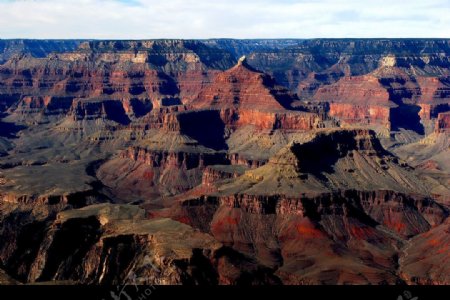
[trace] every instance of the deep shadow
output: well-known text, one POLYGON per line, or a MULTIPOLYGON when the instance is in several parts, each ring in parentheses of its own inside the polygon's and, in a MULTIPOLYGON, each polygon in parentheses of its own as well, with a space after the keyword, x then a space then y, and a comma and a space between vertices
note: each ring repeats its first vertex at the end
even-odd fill
MULTIPOLYGON (((2 112, 3 113, 15 103, 16 103, 21 99, 22 95, 23 94, 3 94, 0 98, 0 119, 1 118, 5 116, 1 116, 2 112)), ((3 71, 5 70, 0 70, 0 75, 3 71)))
POLYGON ((153 65, 160 67, 161 67, 168 63, 167 59, 162 55, 151 52, 148 56, 148 62, 153 65))
POLYGON ((164 95, 176 95, 180 93, 180 91, 177 82, 170 76, 162 72, 158 72, 158 76, 161 80, 161 83, 159 87, 159 92, 164 95))
POLYGON ((204 256, 202 249, 194 248, 192 251, 192 256, 189 262, 183 261, 178 261, 174 263, 184 271, 181 275, 181 280, 184 285, 201 285, 205 286, 218 284, 218 274, 216 270, 211 262, 211 260, 204 256))
MULTIPOLYGON (((356 220, 372 228, 380 224, 366 213, 362 204, 361 192, 356 190, 340 190, 332 193, 325 193, 313 198, 305 197, 301 199, 304 210, 304 216, 306 216, 316 223, 320 222, 325 215, 339 215, 356 220), (345 207, 345 215, 343 209, 345 207)), ((365 193, 371 193, 370 191, 365 193)), ((317 226, 321 226, 318 223, 317 226)))
MULTIPOLYGON (((363 142, 356 140, 356 131, 338 131, 331 134, 320 134, 311 141, 303 144, 294 144, 292 147, 292 151, 297 159, 297 167, 300 172, 312 174, 321 179, 326 180, 325 176, 321 173, 334 173, 334 169, 333 167, 340 158, 350 155, 352 150, 364 150, 365 146, 363 142)), ((389 154, 381 145, 378 139, 372 137, 371 142, 371 146, 380 155, 387 155, 389 154)), ((374 135, 373 131, 370 135, 374 135)))
POLYGON ((17 133, 26 128, 26 127, 22 125, 18 125, 14 123, 4 122, 2 120, 3 117, 5 117, 5 114, 0 114, 0 137, 11 138, 17 138, 17 133))
POLYGON ((334 172, 333 166, 337 162, 339 158, 346 156, 349 151, 356 149, 356 142, 353 135, 349 134, 352 132, 343 131, 333 135, 340 134, 339 140, 334 140, 331 135, 319 135, 310 142, 303 144, 294 144, 292 150, 298 160, 298 169, 303 173, 309 173, 321 178, 323 177, 322 172, 330 173, 334 172))
POLYGON ((104 274, 98 283, 103 284, 118 284, 126 280, 126 272, 130 265, 136 258, 139 253, 140 249, 139 243, 133 235, 129 234, 115 236, 106 238, 105 237, 103 250, 100 256, 101 263, 99 264, 107 266, 104 274))
POLYGON ((225 125, 220 116, 220 112, 215 110, 206 110, 202 111, 195 111, 178 114, 178 118, 180 125, 180 129, 181 133, 189 136, 198 141, 201 145, 216 150, 225 150, 229 148, 225 142, 225 125))
POLYGON ((293 101, 299 100, 297 96, 293 94, 290 93, 287 89, 283 87, 278 85, 273 77, 264 74, 263 79, 263 84, 270 89, 270 92, 275 99, 286 109, 290 109, 293 101))
POLYGON ((82 273, 82 261, 92 245, 98 241, 101 233, 100 224, 96 217, 92 216, 87 218, 77 218, 71 219, 62 224, 60 229, 55 234, 53 240, 47 251, 48 257, 38 281, 47 281, 56 279, 69 278, 77 280, 82 273))
POLYGON ((80 91, 81 89, 82 88, 80 83, 74 80, 69 80, 66 85, 65 90, 66 93, 76 93, 80 91))
POLYGON ((150 100, 150 99, 141 100, 139 99, 131 99, 130 102, 134 112, 135 116, 139 118, 145 115, 152 110, 153 106, 151 101, 150 100))
POLYGON ((180 98, 176 97, 166 97, 161 99, 161 105, 163 106, 167 106, 182 105, 180 98))
MULTIPOLYGON (((33 217, 30 213, 22 212, 13 212, 4 218, 1 224, 2 230, 0 233, 0 239, 2 242, 0 245, 0 253, 8 253, 8 248, 14 249, 10 256, 6 256, 2 262, 2 266, 6 271, 17 279, 22 281, 26 281, 32 265, 35 260, 46 231, 47 221, 34 221, 33 217), (11 248, 11 240, 15 243, 13 248, 11 248)), ((48 219, 52 219, 51 215, 48 219)))
POLYGON ((139 95, 145 92, 146 90, 142 82, 137 82, 139 83, 133 83, 129 88, 129 90, 128 90, 131 95, 139 95))
MULTIPOLYGON (((258 264, 258 262, 254 259, 232 248, 227 246, 223 246, 215 252, 214 257, 217 261, 221 259, 226 258, 230 265, 235 266, 239 273, 238 277, 236 279, 235 284, 240 286, 261 285, 281 285, 281 280, 274 274, 275 270, 258 264)), ((279 263, 282 264, 282 257, 278 252, 273 254, 279 256, 279 263)))
POLYGON ((121 102, 117 101, 106 101, 105 104, 105 110, 107 115, 109 119, 123 125, 128 125, 131 121, 128 116, 127 116, 125 111, 121 102))
POLYGON ((398 107, 391 109, 391 122, 392 130, 396 131, 401 128, 413 131, 421 135, 425 134, 424 127, 420 122, 419 112, 421 108, 416 105, 399 105, 398 107))
POLYGON ((184 47, 191 50, 199 56, 201 62, 207 66, 208 68, 224 70, 231 68, 235 64, 236 60, 230 52, 229 49, 223 49, 212 45, 208 45, 194 41, 190 40, 186 40, 184 43, 184 47))
POLYGON ((48 105, 45 113, 48 115, 53 114, 60 114, 62 110, 64 112, 69 111, 73 103, 74 97, 52 97, 52 100, 48 105))

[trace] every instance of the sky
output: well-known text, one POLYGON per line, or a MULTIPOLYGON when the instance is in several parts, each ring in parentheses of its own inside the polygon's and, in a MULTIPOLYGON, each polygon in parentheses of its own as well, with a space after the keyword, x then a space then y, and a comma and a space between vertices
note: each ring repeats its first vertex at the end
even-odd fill
POLYGON ((427 37, 450 38, 450 0, 263 0, 78 0, 0 0, 0 38, 71 39, 75 38, 94 39, 134 39, 179 38, 187 39, 208 38, 345 38, 351 37, 372 38, 378 37, 397 38, 427 37))

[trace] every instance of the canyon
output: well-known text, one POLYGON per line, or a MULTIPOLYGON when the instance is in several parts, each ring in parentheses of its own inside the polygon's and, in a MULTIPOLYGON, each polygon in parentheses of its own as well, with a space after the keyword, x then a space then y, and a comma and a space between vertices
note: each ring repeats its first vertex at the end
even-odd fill
POLYGON ((221 285, 422 284, 450 285, 450 138, 450 39, 404 39, 164 40, 0 40, 0 284, 124 284, 132 278, 141 284, 221 285))

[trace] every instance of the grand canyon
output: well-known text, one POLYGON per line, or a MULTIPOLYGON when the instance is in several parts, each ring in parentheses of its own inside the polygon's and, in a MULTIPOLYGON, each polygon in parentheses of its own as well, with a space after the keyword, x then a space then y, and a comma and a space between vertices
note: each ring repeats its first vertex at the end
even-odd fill
POLYGON ((91 40, 0 40, 0 284, 123 284, 132 276, 140 284, 171 285, 382 285, 446 285, 450 284, 450 39, 319 39, 91 40))

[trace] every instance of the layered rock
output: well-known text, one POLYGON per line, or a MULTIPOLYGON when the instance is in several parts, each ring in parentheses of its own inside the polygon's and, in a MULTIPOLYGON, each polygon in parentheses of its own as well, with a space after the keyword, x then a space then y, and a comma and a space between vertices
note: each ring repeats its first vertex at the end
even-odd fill
POLYGON ((201 184, 207 186, 214 186, 218 182, 228 179, 236 178, 243 174, 243 173, 246 168, 241 166, 231 165, 232 166, 224 165, 213 165, 205 168, 203 172, 201 184))
POLYGON ((446 284, 450 279, 447 271, 450 267, 448 259, 448 254, 450 250, 449 231, 449 218, 445 222, 427 232, 418 235, 411 239, 403 249, 399 262, 400 264, 400 274, 408 284, 446 284))
POLYGON ((437 119, 435 127, 435 132, 438 133, 442 133, 449 132, 450 130, 450 112, 445 112, 447 113, 439 113, 437 119))
POLYGON ((325 87, 319 89, 315 95, 315 98, 320 101, 351 102, 356 104, 367 105, 371 104, 374 105, 387 105, 389 101, 389 94, 379 81, 377 77, 368 75, 362 76, 351 76, 342 78, 338 83, 325 87))
POLYGON ((205 167, 209 165, 222 164, 228 163, 224 153, 208 153, 185 151, 174 151, 154 150, 142 148, 130 148, 122 153, 120 157, 111 160, 102 165, 96 175, 107 185, 115 190, 115 192, 119 197, 131 199, 151 199, 155 203, 162 196, 169 196, 181 193, 186 191, 201 183, 202 173, 205 167))
MULTIPOLYGON (((191 146, 174 150, 164 150, 139 147, 131 147, 124 151, 117 157, 106 162, 99 168, 97 175, 103 183, 113 189, 118 196, 124 199, 146 199, 156 203, 160 202, 160 196, 169 197, 184 193, 202 183, 206 185, 220 179, 233 178, 242 173, 242 168, 251 167, 255 168, 262 165, 267 161, 248 158, 237 153, 231 155, 222 151, 217 152, 191 146), (224 170, 234 170, 228 175, 224 170)), ((159 203, 166 205, 171 203, 159 203)))
POLYGON ((435 105, 423 103, 421 103, 417 105, 419 105, 421 109, 419 113, 421 120, 425 121, 437 118, 437 117, 440 112, 444 112, 449 110, 450 106, 447 104, 435 105))
MULTIPOLYGON (((135 206, 103 204, 80 209, 61 212, 48 224, 42 223, 34 224, 34 246, 32 252, 25 253, 24 266, 16 276, 31 282, 56 282, 94 284, 118 284, 122 283, 162 285, 169 284, 254 284, 277 283, 277 278, 268 270, 262 269, 250 260, 237 254, 234 250, 225 247, 210 235, 198 231, 188 226, 169 219, 161 218, 151 220, 145 219, 144 211, 135 206)), ((9 250, 12 256, 21 254, 23 245, 19 243, 16 247, 9 250)), ((2 259, 6 258, 3 254, 2 259)))
POLYGON ((275 130, 279 129, 284 130, 289 130, 308 131, 318 127, 321 122, 319 117, 315 114, 307 112, 287 111, 272 111, 255 109, 227 108, 217 110, 212 109, 204 110, 199 110, 191 111, 174 116, 169 120, 178 122, 169 128, 184 131, 190 131, 190 126, 196 122, 210 122, 218 127, 225 126, 231 129, 235 129, 243 126, 250 125, 263 130, 264 129, 275 130))
POLYGON ((413 190, 417 193, 427 193, 425 189, 419 184, 420 179, 416 177, 405 163, 400 161, 383 149, 372 130, 334 130, 321 132, 309 141, 302 143, 293 143, 280 150, 278 154, 271 158, 267 164, 257 169, 248 171, 233 183, 222 188, 229 191, 244 190, 248 193, 264 194, 266 193, 294 195, 327 191, 337 189, 344 189, 353 188, 363 190, 389 189, 409 193, 413 190))
POLYGON ((7 61, 10 57, 18 54, 19 53, 24 53, 33 55, 35 57, 45 57, 53 52, 61 52, 72 51, 76 49, 80 43, 80 41, 74 40, 35 40, 29 39, 23 40, 19 39, 9 40, 2 39, 0 42, 0 63, 7 61))
MULTIPOLYGON (((275 274, 286 284, 339 284, 352 283, 393 284, 403 282, 405 277, 399 273, 397 258, 403 254, 399 249, 408 246, 408 239, 443 224, 448 217, 448 210, 426 195, 427 191, 417 186, 419 179, 411 173, 411 169, 383 149, 372 131, 362 130, 343 130, 320 133, 307 142, 290 145, 274 157, 263 167, 247 171, 241 176, 234 179, 228 178, 207 196, 181 200, 180 205, 171 207, 171 216, 204 231, 209 232, 219 241, 247 255, 256 257, 259 263, 277 270, 275 274)), ((439 273, 435 267, 430 267, 434 275, 439 273)), ((212 184, 215 180, 204 182, 212 184)))
MULTIPOLYGON (((176 211, 176 217, 184 216, 182 221, 209 232, 219 241, 245 254, 256 257, 261 264, 277 269, 275 274, 286 284, 334 284, 357 283, 361 284, 400 283, 403 279, 397 274, 397 264, 398 248, 407 247, 407 238, 428 231, 434 226, 441 224, 448 216, 448 211, 444 210, 430 199, 383 191, 364 192, 358 191, 348 191, 339 193, 292 197, 278 196, 251 195, 245 194, 203 198, 184 201, 181 208, 176 211), (333 273, 329 274, 327 270, 333 269, 333 273), (415 207, 410 210, 405 207, 415 207)), ((434 267, 429 267, 435 275, 439 273, 434 267)))
POLYGON ((442 77, 441 78, 437 77, 417 77, 416 79, 418 84, 420 88, 420 98, 419 103, 429 103, 437 105, 446 103, 448 104, 450 96, 450 87, 448 82, 448 78, 442 77))
POLYGON ((277 82, 306 98, 311 97, 319 87, 335 82, 345 76, 354 76, 365 75, 382 66, 392 67, 396 66, 409 74, 423 76, 441 76, 449 74, 449 49, 448 40, 429 39, 415 40, 401 39, 397 40, 377 39, 315 39, 299 41, 297 43, 281 49, 258 49, 248 56, 249 64, 274 76, 277 82), (314 77, 309 76, 314 73, 314 77))
POLYGON ((214 79, 212 84, 203 90, 193 104, 194 107, 199 108, 211 107, 224 108, 232 107, 249 108, 257 107, 261 110, 280 110, 290 106, 288 91, 276 86, 272 78, 265 74, 252 69, 246 62, 246 57, 244 56, 239 61, 237 65, 230 69, 217 75, 214 79))
POLYGON ((46 57, 33 57, 26 53, 14 56, 0 67, 0 77, 2 81, 0 92, 3 96, 2 105, 21 115, 26 114, 55 114, 55 110, 60 114, 67 113, 70 97, 97 101, 100 99, 121 101, 127 113, 129 108, 136 111, 135 116, 140 117, 149 111, 147 103, 142 109, 132 103, 151 102, 149 109, 189 103, 211 79, 218 69, 231 67, 233 60, 229 54, 219 49, 205 45, 196 41, 167 40, 163 41, 124 41, 116 42, 110 41, 82 42, 76 51, 50 54, 46 57), (47 109, 48 99, 54 99, 52 107, 47 109))
POLYGON ((330 107, 329 114, 337 118, 344 124, 355 124, 364 125, 379 124, 384 126, 385 128, 390 129, 391 127, 390 120, 390 116, 391 106, 364 105, 345 103, 330 103, 330 107))
POLYGON ((82 42, 81 47, 38 56, 27 50, 10 56, 0 69, 0 280, 11 280, 5 274, 24 283, 126 284, 130 276, 145 284, 447 284, 445 257, 449 199, 448 40, 374 40, 252 41, 207 40, 103 41, 82 42), (250 49, 255 52, 236 62, 234 56, 250 49))
POLYGON ((292 108, 292 102, 296 99, 288 91, 276 85, 273 78, 250 67, 247 62, 245 56, 239 60, 237 65, 230 69, 217 75, 209 86, 205 87, 199 94, 197 99, 192 102, 192 106, 197 109, 215 109, 220 111, 220 117, 226 125, 237 126, 254 125, 262 129, 310 130, 316 127, 320 120, 317 115, 305 112, 287 111, 286 108, 292 108))
POLYGON ((429 134, 433 132, 434 123, 438 113, 449 110, 450 97, 448 92, 449 88, 446 77, 426 77, 408 74, 397 67, 386 67, 373 71, 387 89, 390 95, 390 100, 399 105, 391 111, 391 123, 394 130, 401 128, 415 131, 420 134, 429 134))
POLYGON ((65 97, 43 96, 24 96, 17 105, 13 112, 25 115, 36 113, 44 113, 49 115, 58 114, 63 114, 67 113, 72 105, 73 97, 65 97))
POLYGON ((390 108, 396 105, 389 101, 389 94, 379 81, 377 77, 366 75, 367 76, 345 77, 336 83, 325 87, 319 88, 314 98, 319 101, 325 101, 330 102, 330 115, 338 118, 342 123, 353 124, 380 124, 389 129, 390 129, 390 108))
POLYGON ((401 128, 415 131, 420 134, 428 134, 432 132, 433 122, 439 112, 448 110, 449 97, 445 91, 449 88, 444 84, 445 80, 434 77, 414 77, 407 74, 402 70, 392 65, 396 63, 388 60, 370 74, 357 77, 344 77, 337 82, 333 84, 319 88, 314 96, 315 100, 331 102, 329 114, 339 119, 342 124, 381 124, 388 130, 396 131, 401 128))

